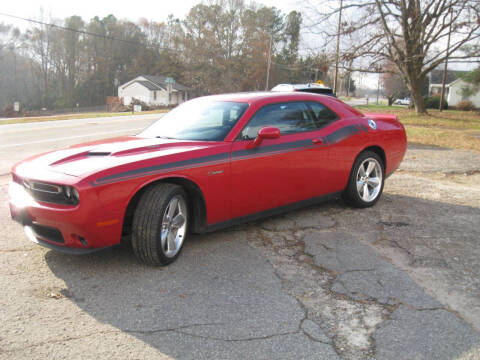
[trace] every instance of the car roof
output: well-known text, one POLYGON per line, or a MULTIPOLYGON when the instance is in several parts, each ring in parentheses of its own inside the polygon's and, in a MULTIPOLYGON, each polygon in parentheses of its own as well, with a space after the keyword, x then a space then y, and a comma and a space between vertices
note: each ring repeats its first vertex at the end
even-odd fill
POLYGON ((364 116, 361 112, 344 103, 338 99, 327 94, 320 94, 305 92, 247 92, 243 93, 236 93, 216 95, 207 96, 190 100, 191 101, 200 101, 204 100, 213 101, 226 101, 247 103, 255 108, 266 105, 281 102, 304 101, 319 101, 333 110, 339 115, 344 116, 364 116))
POLYGON ((290 91, 302 89, 322 89, 331 90, 331 88, 327 86, 321 84, 315 83, 309 83, 305 84, 279 84, 272 88, 271 91, 290 91))
POLYGON ((317 94, 302 92, 275 92, 265 91, 263 92, 255 92, 233 93, 228 94, 214 95, 197 98, 198 100, 205 99, 203 100, 222 101, 243 102, 251 104, 284 101, 318 100, 320 96, 322 99, 330 97, 327 95, 317 94))

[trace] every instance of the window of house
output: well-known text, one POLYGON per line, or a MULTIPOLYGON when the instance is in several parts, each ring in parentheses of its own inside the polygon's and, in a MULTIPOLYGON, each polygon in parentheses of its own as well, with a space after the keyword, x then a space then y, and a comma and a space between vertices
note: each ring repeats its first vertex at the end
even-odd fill
POLYGON ((153 93, 154 93, 154 100, 157 100, 157 92, 155 89, 153 93))

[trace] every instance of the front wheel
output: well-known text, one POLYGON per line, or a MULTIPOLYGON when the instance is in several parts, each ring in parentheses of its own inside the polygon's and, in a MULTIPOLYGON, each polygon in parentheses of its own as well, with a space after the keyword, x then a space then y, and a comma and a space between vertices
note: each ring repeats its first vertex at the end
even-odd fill
POLYGON ((376 153, 369 151, 364 151, 356 159, 352 169, 347 187, 343 195, 344 200, 349 204, 355 207, 362 208, 373 206, 379 199, 383 191, 385 172, 383 161, 376 153))
POLYGON ((136 256, 141 262, 152 265, 166 265, 176 260, 180 254, 187 235, 188 225, 188 212, 187 197, 185 192, 182 187, 173 184, 163 183, 148 188, 142 196, 134 213, 132 228, 132 247, 136 256))

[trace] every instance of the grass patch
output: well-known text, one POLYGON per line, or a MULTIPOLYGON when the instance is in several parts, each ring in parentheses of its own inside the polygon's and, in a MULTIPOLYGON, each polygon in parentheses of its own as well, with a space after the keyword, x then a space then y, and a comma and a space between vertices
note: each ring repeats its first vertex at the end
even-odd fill
MULTIPOLYGON (((79 119, 83 119, 103 117, 131 116, 133 114, 130 112, 121 112, 117 113, 82 113, 70 114, 39 117, 12 118, 7 120, 1 120, 0 125, 14 124, 25 123, 40 122, 51 121, 64 120, 79 119)), ((158 110, 144 111, 140 113, 135 113, 134 115, 152 114, 168 112, 169 110, 164 109, 158 110)))
POLYGON ((413 142, 444 147, 460 149, 464 149, 480 151, 480 114, 476 112, 449 110, 441 112, 438 110, 429 110, 429 114, 418 115, 413 111, 403 107, 373 106, 359 106, 356 108, 365 113, 387 113, 397 115, 406 128, 408 141, 413 142))

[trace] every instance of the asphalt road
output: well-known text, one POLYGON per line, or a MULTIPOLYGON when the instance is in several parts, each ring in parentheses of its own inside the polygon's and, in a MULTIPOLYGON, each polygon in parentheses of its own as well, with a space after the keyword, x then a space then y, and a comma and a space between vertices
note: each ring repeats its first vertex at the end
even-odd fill
POLYGON ((42 122, 4 125, 0 124, 0 176, 9 173, 11 166, 17 162, 32 155, 65 147, 70 145, 93 140, 137 133, 157 119, 161 118, 164 114, 149 114, 145 115, 141 115, 95 118, 86 119, 64 120, 42 122))
MULTIPOLYGON (((337 201, 211 234, 190 237, 179 260, 167 267, 156 268, 139 265, 130 250, 118 247, 82 257, 69 256, 42 248, 28 241, 19 225, 11 222, 6 201, 9 176, 0 176, 0 318, 0 359, 93 359, 104 358, 129 359, 480 359, 480 206, 480 158, 477 153, 411 145, 401 168, 387 180, 383 197, 372 209, 352 209, 337 201)), ((37 125, 35 130, 25 126, 2 133, 2 166, 9 166, 21 155, 57 148, 78 139, 82 141, 104 136, 104 132, 131 133, 153 119, 94 120, 37 125), (21 140, 23 131, 28 138, 21 140)))

